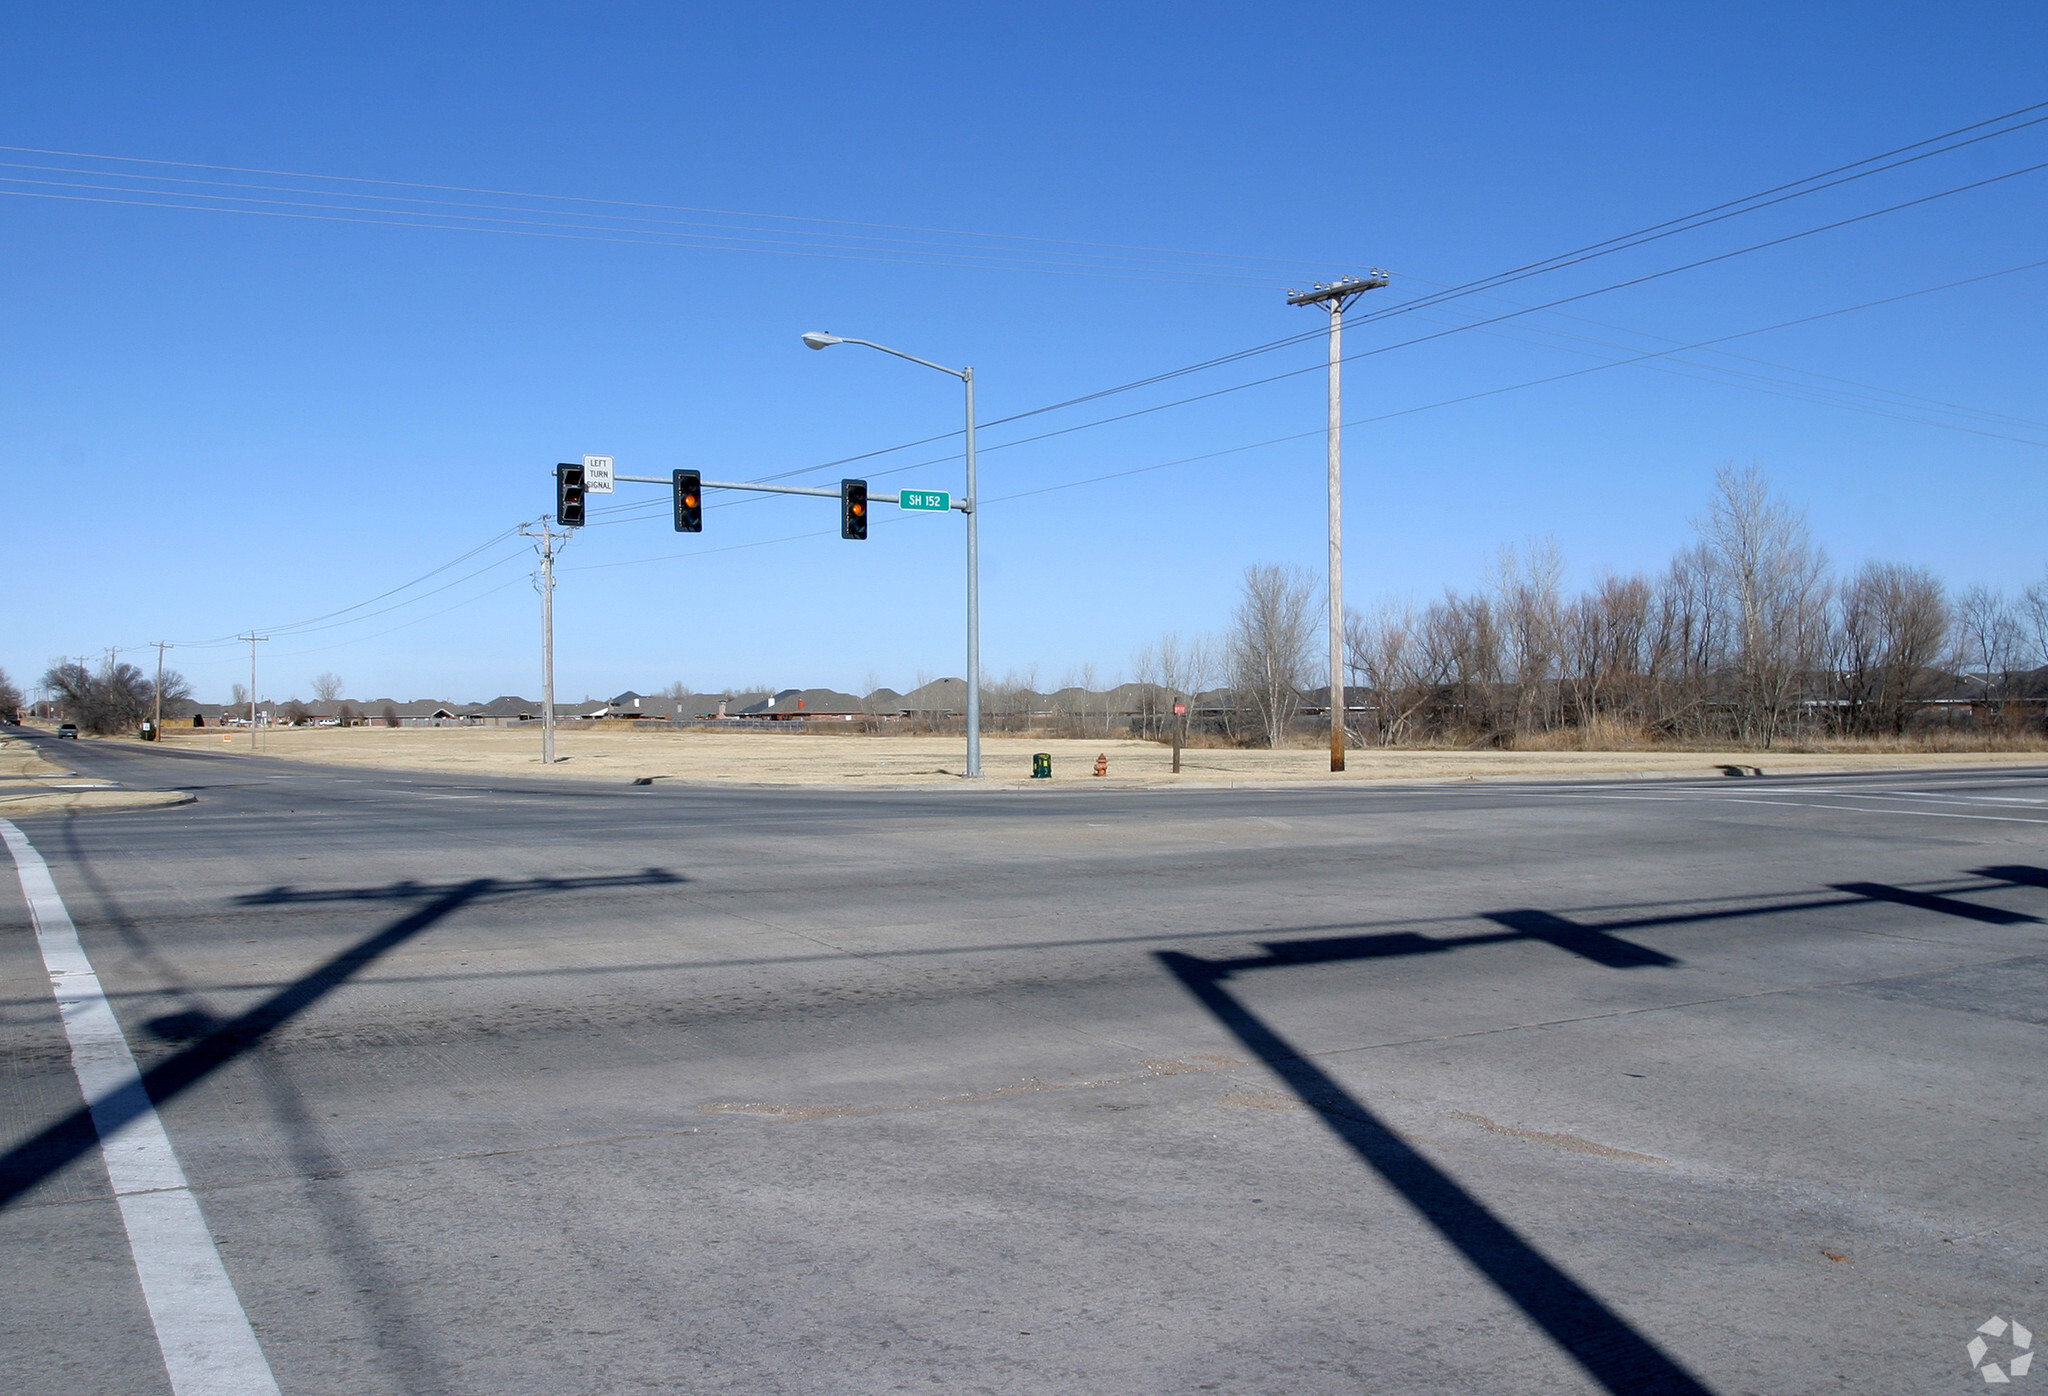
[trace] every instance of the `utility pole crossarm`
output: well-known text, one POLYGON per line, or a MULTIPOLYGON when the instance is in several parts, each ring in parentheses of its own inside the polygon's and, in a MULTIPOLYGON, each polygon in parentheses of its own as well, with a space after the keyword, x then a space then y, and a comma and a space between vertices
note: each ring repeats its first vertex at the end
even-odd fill
POLYGON ((1365 277, 1344 277, 1329 285, 1319 284, 1309 292, 1289 292, 1287 304, 1299 306, 1332 302, 1346 303, 1350 297, 1368 290, 1382 288, 1389 284, 1389 278, 1385 272, 1373 271, 1365 277))

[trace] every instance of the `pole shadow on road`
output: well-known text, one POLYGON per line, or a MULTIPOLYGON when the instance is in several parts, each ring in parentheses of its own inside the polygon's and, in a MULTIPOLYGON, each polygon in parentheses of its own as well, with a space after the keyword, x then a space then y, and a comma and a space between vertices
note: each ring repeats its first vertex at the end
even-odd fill
MULTIPOLYGON (((330 889, 273 888, 236 899, 251 907, 335 903, 419 902, 415 909, 324 961, 240 1015, 222 1022, 194 1010, 154 1020, 151 1026, 159 1037, 194 1039, 186 1047, 140 1074, 141 1093, 128 1086, 98 1104, 101 1125, 113 1131, 139 1114, 146 1102, 160 1107, 245 1054, 380 959, 462 909, 481 902, 585 891, 679 884, 686 879, 662 868, 631 874, 517 879, 479 878, 457 883, 424 884, 408 880, 379 887, 330 889)), ((100 1137, 90 1102, 8 1149, 0 1158, 0 1207, 5 1207, 47 1177, 96 1147, 100 1137)))
POLYGON ((1648 1395, 1705 1396, 1709 1389, 1405 1140, 1224 986, 1238 974, 1364 959, 1445 952, 1480 945, 1540 939, 1610 969, 1676 966, 1680 961, 1599 930, 1535 909, 1490 914, 1503 931, 1442 939, 1398 933, 1261 944, 1264 955, 1214 961, 1173 951, 1158 952, 1157 958, 1208 1011, 1318 1115, 1328 1128, 1607 1391, 1648 1395))
MULTIPOLYGON (((1440 938, 1397 932, 1260 943, 1260 955, 1217 961, 1170 950, 1155 956, 1210 1013, 1317 1114, 1327 1127, 1608 1392, 1704 1394, 1709 1389, 1409 1143, 1224 986, 1234 976, 1262 970, 1447 952, 1508 942, 1542 941, 1609 970, 1677 967, 1681 960, 1614 935, 1614 931, 1803 910, 1887 903, 1993 925, 2039 924, 2041 918, 1878 882, 1832 884, 1844 896, 1770 906, 1653 916, 1589 925, 1533 908, 1485 914, 1501 931, 1440 938)), ((1991 887, 2048 887, 2048 869, 2017 865, 1973 869, 1971 875, 1993 880, 1991 887)))

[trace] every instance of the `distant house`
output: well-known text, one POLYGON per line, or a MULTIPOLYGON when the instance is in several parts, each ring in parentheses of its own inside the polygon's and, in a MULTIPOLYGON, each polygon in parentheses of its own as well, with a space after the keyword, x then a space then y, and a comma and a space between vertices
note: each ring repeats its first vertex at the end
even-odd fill
POLYGON ((667 701, 629 690, 598 706, 597 710, 579 715, 599 719, 628 720, 663 719, 673 715, 667 701))
POLYGON ((470 715, 481 726, 514 726, 539 720, 542 715, 542 705, 535 701, 506 694, 474 708, 470 715))
POLYGON ((789 689, 776 693, 772 698, 739 709, 738 717, 781 722, 817 720, 849 721, 867 717, 870 713, 862 700, 850 694, 824 689, 789 689))

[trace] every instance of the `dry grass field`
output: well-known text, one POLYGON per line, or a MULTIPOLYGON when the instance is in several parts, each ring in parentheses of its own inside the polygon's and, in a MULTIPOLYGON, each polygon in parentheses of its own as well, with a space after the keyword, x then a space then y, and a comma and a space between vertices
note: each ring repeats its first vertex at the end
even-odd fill
MULTIPOLYGON (((964 741, 959 736, 880 736, 688 731, 615 727, 563 729, 557 738, 558 764, 543 767, 539 729, 447 728, 280 729, 259 733, 255 750, 264 756, 340 765, 478 777, 511 775, 579 780, 867 787, 926 787, 958 784, 964 769, 964 741)), ((983 741, 984 774, 990 785, 1026 787, 1232 785, 1509 778, 1719 776, 1756 768, 1770 774, 1939 766, 2040 764, 2041 752, 1775 752, 1650 749, 1599 752, 1352 749, 1344 774, 1329 773, 1326 748, 1189 749, 1180 775, 1171 774, 1169 748, 1148 741, 990 736, 983 741), (1030 780, 1033 753, 1053 756, 1053 780, 1030 780), (1109 758, 1107 779, 1091 775, 1098 754, 1109 758)), ((165 736, 177 748, 232 757, 252 750, 248 733, 178 729, 165 736)))

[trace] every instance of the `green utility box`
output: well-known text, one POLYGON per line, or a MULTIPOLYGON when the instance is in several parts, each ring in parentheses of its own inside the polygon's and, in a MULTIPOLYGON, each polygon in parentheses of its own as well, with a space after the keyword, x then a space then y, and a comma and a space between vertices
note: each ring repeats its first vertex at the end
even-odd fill
POLYGON ((1048 753, 1035 753, 1032 759, 1032 779, 1050 779, 1052 775, 1052 756, 1048 753))

